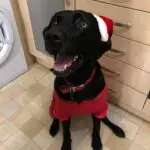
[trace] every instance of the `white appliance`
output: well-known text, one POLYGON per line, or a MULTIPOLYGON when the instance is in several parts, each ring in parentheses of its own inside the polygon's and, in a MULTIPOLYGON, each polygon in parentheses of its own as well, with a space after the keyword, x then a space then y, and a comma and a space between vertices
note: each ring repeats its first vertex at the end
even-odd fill
POLYGON ((23 50, 19 36, 15 20, 10 0, 0 0, 0 88, 7 84, 14 79, 20 75, 27 71, 27 65, 25 59, 23 50))

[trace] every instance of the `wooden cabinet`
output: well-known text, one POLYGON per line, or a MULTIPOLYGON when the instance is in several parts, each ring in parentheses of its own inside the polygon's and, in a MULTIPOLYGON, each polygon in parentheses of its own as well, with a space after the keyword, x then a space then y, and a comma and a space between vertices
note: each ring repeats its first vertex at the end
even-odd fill
POLYGON ((81 0, 76 0, 76 8, 85 10, 94 14, 106 16, 112 18, 115 22, 120 23, 124 25, 123 27, 114 26, 114 33, 112 39, 113 44, 112 46, 112 50, 105 54, 99 61, 102 66, 108 88, 111 89, 109 100, 113 103, 149 121, 150 121, 150 100, 147 96, 149 92, 150 88, 150 12, 149 14, 150 8, 150 4, 149 0, 143 0, 142 2, 139 0, 126 1, 122 0, 85 0, 79 1, 81 0))

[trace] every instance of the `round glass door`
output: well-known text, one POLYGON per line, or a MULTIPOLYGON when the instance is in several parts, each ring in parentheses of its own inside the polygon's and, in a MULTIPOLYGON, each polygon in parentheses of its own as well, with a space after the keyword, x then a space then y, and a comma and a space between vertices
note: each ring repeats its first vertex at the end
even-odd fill
POLYGON ((13 43, 13 30, 10 23, 7 18, 3 11, 0 10, 0 65, 4 63, 7 59, 12 49, 13 43))

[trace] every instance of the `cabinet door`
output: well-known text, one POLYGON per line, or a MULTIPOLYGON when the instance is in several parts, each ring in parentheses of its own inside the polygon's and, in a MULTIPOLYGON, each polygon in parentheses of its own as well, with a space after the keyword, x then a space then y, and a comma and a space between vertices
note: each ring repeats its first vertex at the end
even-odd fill
POLYGON ((23 20, 26 32, 26 35, 28 43, 30 53, 36 57, 39 62, 43 64, 49 68, 52 67, 53 60, 51 58, 46 52, 45 50, 44 41, 42 36, 42 32, 45 26, 47 26, 51 18, 54 14, 55 12, 60 11, 66 9, 74 9, 74 0, 66 0, 62 1, 50 0, 18 0, 18 2, 20 10, 23 20))

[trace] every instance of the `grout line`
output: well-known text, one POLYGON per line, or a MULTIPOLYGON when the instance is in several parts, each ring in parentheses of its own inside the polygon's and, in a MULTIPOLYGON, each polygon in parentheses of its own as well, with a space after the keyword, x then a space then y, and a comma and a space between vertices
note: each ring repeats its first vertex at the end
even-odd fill
POLYGON ((137 144, 138 146, 144 150, 147 150, 141 146, 142 145, 137 144))
POLYGON ((132 144, 133 144, 136 138, 140 131, 141 127, 139 127, 139 129, 135 135, 135 136, 132 141, 133 141, 132 144))

